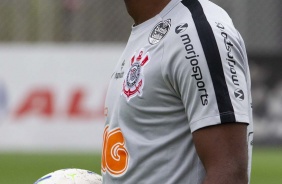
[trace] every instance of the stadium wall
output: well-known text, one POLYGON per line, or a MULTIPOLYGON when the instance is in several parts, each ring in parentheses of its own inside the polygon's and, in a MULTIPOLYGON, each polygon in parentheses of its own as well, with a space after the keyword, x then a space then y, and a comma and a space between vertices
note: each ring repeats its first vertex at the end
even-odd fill
POLYGON ((116 61, 122 51, 123 44, 109 45, 54 45, 25 45, 4 45, 0 46, 0 151, 93 151, 100 150, 102 141, 102 135, 104 123, 104 110, 103 108, 105 95, 109 80, 116 61))

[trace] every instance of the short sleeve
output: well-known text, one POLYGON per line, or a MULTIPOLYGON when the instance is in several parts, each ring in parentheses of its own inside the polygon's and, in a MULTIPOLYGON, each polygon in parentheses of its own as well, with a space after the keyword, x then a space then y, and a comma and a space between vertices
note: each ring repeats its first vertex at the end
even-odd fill
POLYGON ((250 94, 249 77, 246 52, 242 46, 243 41, 234 28, 217 22, 206 25, 208 30, 199 32, 195 27, 191 26, 186 32, 177 35, 173 41, 176 44, 165 44, 165 55, 166 61, 163 68, 163 72, 164 78, 169 86, 182 102, 192 132, 203 127, 220 124, 237 122, 240 123, 249 123, 250 94))

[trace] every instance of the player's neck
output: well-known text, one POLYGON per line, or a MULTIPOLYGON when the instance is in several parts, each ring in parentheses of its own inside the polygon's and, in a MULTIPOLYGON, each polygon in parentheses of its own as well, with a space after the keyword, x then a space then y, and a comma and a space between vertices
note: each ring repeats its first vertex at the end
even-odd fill
POLYGON ((136 25, 140 24, 153 17, 162 11, 163 9, 171 0, 124 0, 126 5, 127 10, 129 14, 133 19, 136 25))

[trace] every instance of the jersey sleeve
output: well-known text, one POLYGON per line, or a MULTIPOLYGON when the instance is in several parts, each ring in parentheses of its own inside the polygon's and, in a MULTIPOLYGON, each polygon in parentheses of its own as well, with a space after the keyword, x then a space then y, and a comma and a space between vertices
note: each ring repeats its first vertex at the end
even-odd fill
POLYGON ((235 29, 223 25, 217 22, 213 22, 208 33, 198 33, 195 28, 191 28, 184 33, 176 35, 173 42, 176 44, 165 44, 165 54, 166 62, 163 67, 163 75, 168 85, 183 103, 190 127, 192 132, 203 127, 226 123, 231 123, 235 122, 242 123, 249 123, 250 93, 249 81, 247 80, 249 76, 247 61, 247 57, 244 49, 243 42, 235 29))

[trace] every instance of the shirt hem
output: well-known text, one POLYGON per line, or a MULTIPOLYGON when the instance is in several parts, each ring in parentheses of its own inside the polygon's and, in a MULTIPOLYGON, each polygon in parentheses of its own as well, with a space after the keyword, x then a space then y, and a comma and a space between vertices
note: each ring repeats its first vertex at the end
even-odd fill
MULTIPOLYGON (((222 115, 217 115, 215 116, 211 116, 202 118, 191 123, 190 124, 191 132, 193 132, 201 128, 207 127, 210 126, 222 124, 227 123, 234 123, 232 122, 221 122, 220 117, 222 115)), ((240 114, 232 113, 235 115, 236 119, 235 123, 236 122, 239 123, 243 123, 250 124, 250 120, 248 115, 244 114, 240 114)))

